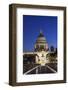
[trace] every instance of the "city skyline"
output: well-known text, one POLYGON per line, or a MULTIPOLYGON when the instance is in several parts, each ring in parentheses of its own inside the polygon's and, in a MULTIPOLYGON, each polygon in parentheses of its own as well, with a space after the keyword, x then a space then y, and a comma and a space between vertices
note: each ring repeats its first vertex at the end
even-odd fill
POLYGON ((23 15, 23 48, 24 50, 22 51, 32 51, 34 49, 34 45, 40 32, 40 30, 43 32, 44 36, 45 37, 49 47, 51 46, 55 46, 53 47, 57 48, 57 17, 55 16, 39 16, 27 15, 23 15))

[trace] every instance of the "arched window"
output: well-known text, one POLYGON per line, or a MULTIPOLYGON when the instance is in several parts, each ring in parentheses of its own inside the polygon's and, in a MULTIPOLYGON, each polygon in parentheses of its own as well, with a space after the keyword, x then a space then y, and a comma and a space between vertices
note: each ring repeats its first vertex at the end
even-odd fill
POLYGON ((44 54, 42 54, 42 57, 44 57, 44 54))

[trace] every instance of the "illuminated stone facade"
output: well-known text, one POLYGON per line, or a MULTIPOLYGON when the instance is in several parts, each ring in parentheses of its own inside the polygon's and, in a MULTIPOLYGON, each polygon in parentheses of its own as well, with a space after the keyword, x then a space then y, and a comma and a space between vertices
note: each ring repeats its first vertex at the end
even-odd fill
POLYGON ((43 65, 46 65, 44 64, 49 63, 49 61, 46 57, 46 56, 48 53, 48 45, 46 39, 41 31, 40 32, 40 33, 37 39, 34 47, 36 48, 34 49, 37 55, 36 58, 36 63, 43 65))

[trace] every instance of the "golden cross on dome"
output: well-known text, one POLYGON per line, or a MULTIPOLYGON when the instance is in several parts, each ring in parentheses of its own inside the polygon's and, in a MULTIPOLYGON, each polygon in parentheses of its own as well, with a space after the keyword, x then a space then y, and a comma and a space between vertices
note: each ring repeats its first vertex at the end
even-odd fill
POLYGON ((40 28, 40 34, 42 34, 42 30, 40 28))

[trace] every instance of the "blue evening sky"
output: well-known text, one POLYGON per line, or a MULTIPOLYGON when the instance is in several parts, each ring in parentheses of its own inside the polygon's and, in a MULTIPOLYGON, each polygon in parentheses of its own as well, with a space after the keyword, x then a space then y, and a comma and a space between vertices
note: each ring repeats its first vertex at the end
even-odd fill
POLYGON ((55 16, 37 16, 27 15, 23 15, 23 47, 24 51, 32 51, 34 49, 34 45, 38 36, 40 32, 41 29, 45 37, 49 47, 50 49, 50 46, 54 46, 56 49, 57 45, 57 17, 55 16))

